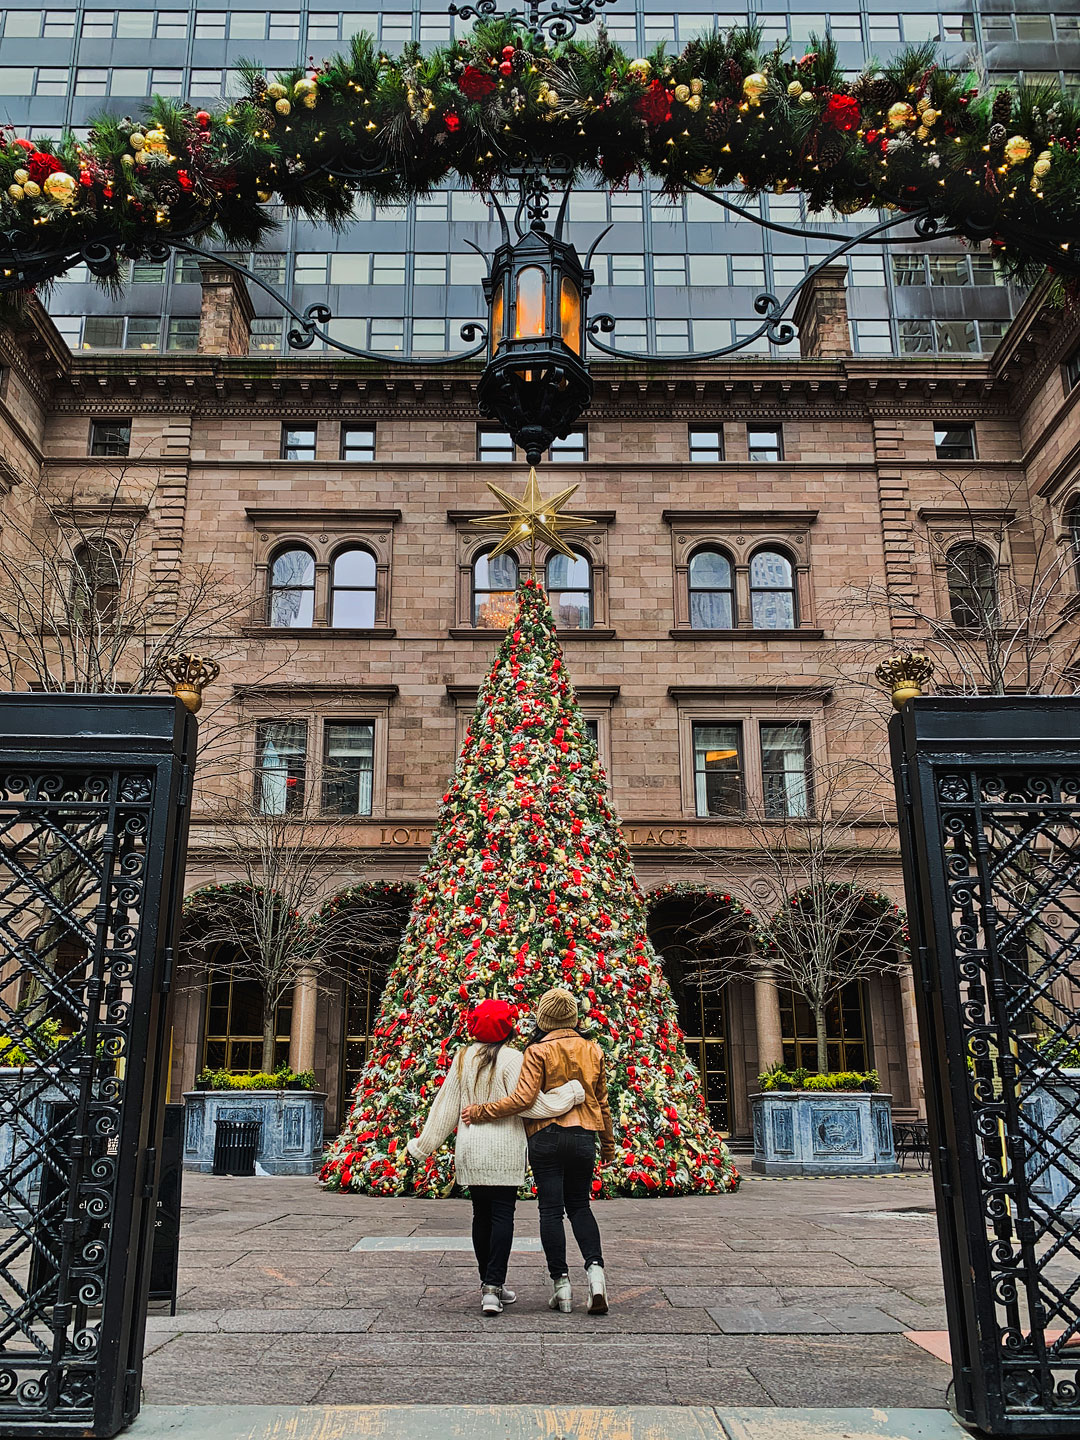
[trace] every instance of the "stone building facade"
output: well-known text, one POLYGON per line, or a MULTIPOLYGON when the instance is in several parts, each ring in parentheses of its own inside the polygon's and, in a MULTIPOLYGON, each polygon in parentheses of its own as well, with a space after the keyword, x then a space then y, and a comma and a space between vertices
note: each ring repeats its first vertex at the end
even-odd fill
MULTIPOLYGON (((958 543, 980 550, 972 584, 996 586, 1003 615, 1050 548, 1061 570, 1052 608, 1041 618, 1065 654, 1080 602, 1075 563, 1080 531, 1080 318, 1035 292, 992 357, 851 355, 842 272, 826 271, 801 305, 802 353, 694 366, 595 365, 596 398, 577 433, 541 469, 545 485, 579 484, 573 507, 596 523, 579 541, 580 561, 547 574, 570 670, 598 746, 653 917, 718 1124, 745 1135, 755 1074, 767 1061, 808 1055, 807 1014, 769 983, 732 983, 718 996, 693 987, 694 944, 707 924, 708 898, 679 886, 722 887, 759 904, 768 885, 731 797, 780 824, 786 807, 806 805, 815 772, 882 756, 887 703, 868 679, 876 659, 924 638, 927 620, 962 631, 964 603, 944 556, 958 543)), ((492 508, 484 482, 521 483, 525 467, 475 413, 475 367, 392 368, 319 355, 253 359, 247 352, 252 305, 226 270, 205 273, 199 354, 70 354, 36 306, 0 332, 4 544, 22 544, 31 491, 59 496, 47 523, 100 514, 103 536, 119 513, 143 536, 137 583, 160 587, 164 618, 179 586, 198 574, 237 599, 231 620, 197 642, 223 666, 205 711, 203 756, 187 890, 225 878, 208 801, 240 780, 268 805, 335 811, 325 864, 331 888, 416 878, 476 694, 493 654, 512 576, 484 560, 484 541, 467 521, 492 508)), ((909 973, 857 984, 830 1018, 830 1063, 876 1066, 901 1116, 922 1105, 909 973)), ((316 1073, 335 1124, 362 1056, 379 977, 366 977, 348 994, 304 988, 282 1010, 281 1055, 316 1073)), ((216 955, 213 985, 196 976, 177 996, 172 1019, 171 1095, 178 1097, 205 1062, 255 1069, 250 996, 229 982, 228 956, 216 955)), ((874 860, 859 882, 903 902, 884 782, 882 817, 859 832, 874 860)))

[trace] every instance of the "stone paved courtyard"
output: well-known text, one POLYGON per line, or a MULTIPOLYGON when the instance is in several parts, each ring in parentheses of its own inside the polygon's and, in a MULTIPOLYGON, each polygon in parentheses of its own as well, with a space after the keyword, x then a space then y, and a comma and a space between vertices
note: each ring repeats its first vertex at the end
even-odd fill
MULTIPOLYGON (((514 1253, 510 1277, 520 1302, 495 1320, 480 1317, 473 1259, 469 1250, 352 1250, 362 1237, 466 1237, 470 1207, 461 1201, 376 1200, 324 1193, 309 1179, 242 1179, 187 1175, 177 1316, 150 1307, 144 1399, 157 1404, 244 1404, 503 1403, 857 1406, 944 1406, 949 1369, 903 1333, 941 1331, 945 1324, 929 1177, 745 1182, 739 1194, 711 1199, 606 1202, 598 1206, 614 1305, 607 1317, 548 1312, 541 1254, 514 1253)), ((535 1205, 518 1209, 518 1236, 538 1236, 535 1205)))

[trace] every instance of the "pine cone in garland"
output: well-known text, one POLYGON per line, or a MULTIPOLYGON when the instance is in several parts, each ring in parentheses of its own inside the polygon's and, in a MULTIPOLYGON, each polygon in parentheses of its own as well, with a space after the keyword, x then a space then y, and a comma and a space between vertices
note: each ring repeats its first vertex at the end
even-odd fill
POLYGON ((837 131, 829 130, 819 136, 817 147, 817 162, 820 168, 824 170, 832 168, 843 158, 846 151, 846 145, 842 136, 837 131))
POLYGON ((266 131, 272 131, 276 125, 276 117, 270 109, 265 107, 257 107, 254 112, 254 118, 259 129, 266 131))
POLYGON ((253 95, 256 100, 260 102, 264 101, 266 97, 268 87, 268 83, 264 75, 259 75, 254 80, 252 86, 253 95))
POLYGON ((744 76, 741 67, 733 60, 730 59, 725 63, 724 70, 725 77, 735 90, 741 95, 741 89, 744 76))
POLYGON ((1003 127, 1008 125, 1012 112, 1012 99, 1011 92, 1008 88, 998 91, 992 104, 991 118, 994 125, 1003 127))
POLYGON ((727 139, 731 125, 731 111, 727 106, 723 106, 709 115, 704 128, 704 137, 709 143, 720 144, 727 139))
POLYGON ((899 93, 898 88, 890 78, 883 73, 879 72, 872 77, 869 88, 869 95, 876 103, 884 105, 896 99, 899 93))
POLYGON ((702 45, 700 39, 693 39, 685 46, 682 57, 683 61, 697 74, 702 50, 702 45))
POLYGON ((991 158, 995 160, 1002 159, 1004 152, 1004 147, 1007 137, 1007 130, 1004 124, 1000 123, 991 124, 988 134, 988 141, 991 158))
POLYGON ((158 187, 157 191, 159 202, 164 206, 171 206, 179 204, 183 197, 183 191, 177 182, 172 180, 164 180, 158 187))

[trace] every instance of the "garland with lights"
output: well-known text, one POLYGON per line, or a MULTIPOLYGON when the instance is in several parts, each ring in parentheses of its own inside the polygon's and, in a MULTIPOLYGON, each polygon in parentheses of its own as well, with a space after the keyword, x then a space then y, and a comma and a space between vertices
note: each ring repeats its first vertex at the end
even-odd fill
POLYGON ((596 41, 547 44, 503 20, 477 24, 470 37, 425 55, 413 44, 397 59, 381 53, 366 33, 318 68, 289 70, 270 82, 255 66, 245 67, 246 95, 215 111, 155 96, 139 120, 100 117, 86 140, 30 141, 8 131, 0 144, 0 193, 5 266, 29 286, 82 258, 107 284, 117 274, 117 254, 143 255, 156 243, 211 237, 228 246, 254 247, 272 231, 271 201, 308 218, 343 224, 360 194, 391 203, 422 195, 450 177, 482 190, 498 189, 526 165, 616 189, 635 176, 656 176, 668 193, 741 184, 748 193, 802 191, 812 212, 882 207, 928 214, 974 244, 988 239, 1005 272, 1031 280, 1048 261, 1063 273, 1080 276, 1080 255, 1068 247, 1080 228, 1080 106, 1054 85, 989 90, 939 64, 932 46, 910 48, 888 64, 845 81, 831 41, 818 41, 799 59, 761 50, 760 32, 747 28, 692 40, 677 57, 658 47, 646 58, 630 58, 601 31, 596 41))
POLYGON ((406 1157, 405 1142, 418 1133, 458 1051, 467 1042, 466 1015, 481 999, 495 996, 525 1007, 554 984, 569 985, 582 1000, 582 1028, 604 1051, 617 1157, 597 1175, 597 1194, 643 1196, 717 1193, 735 1188, 739 1178, 721 1141, 709 1124, 697 1074, 687 1055, 674 998, 646 931, 646 903, 616 818, 606 802, 604 775, 565 669, 550 609, 542 587, 530 577, 518 591, 518 608, 482 688, 450 788, 444 797, 426 868, 418 884, 407 928, 382 996, 370 1050, 341 1133, 329 1148, 320 1177, 329 1188, 379 1195, 445 1196, 453 1186, 453 1160, 446 1148, 415 1166, 406 1157))
MULTIPOLYGON (((849 905, 866 906, 876 917, 877 921, 891 921, 896 927, 897 948, 909 961, 911 952, 910 931, 906 911, 888 894, 861 886, 857 882, 833 881, 827 883, 817 891, 806 885, 790 895, 786 906, 763 923, 755 934, 755 944, 765 956, 777 950, 777 935, 790 936, 792 925, 790 918, 791 912, 822 913, 821 895, 849 905)), ((848 912, 854 919, 857 913, 852 910, 848 912)))

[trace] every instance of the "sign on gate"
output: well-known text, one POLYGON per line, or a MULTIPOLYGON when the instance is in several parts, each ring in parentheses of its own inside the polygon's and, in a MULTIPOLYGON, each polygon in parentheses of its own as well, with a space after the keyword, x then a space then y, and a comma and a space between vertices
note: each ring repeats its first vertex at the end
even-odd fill
POLYGON ((1075 1437, 1080 1431, 1080 801, 1080 699, 1039 697, 962 699, 932 697, 909 701, 890 724, 909 914, 917 969, 917 996, 957 1408, 960 1418, 994 1436, 1075 1437))
POLYGON ((164 1023, 182 884, 196 728, 193 716, 170 696, 0 695, 0 1034, 6 1042, 0 1064, 0 1436, 112 1437, 137 1414, 162 1129, 164 1023))

